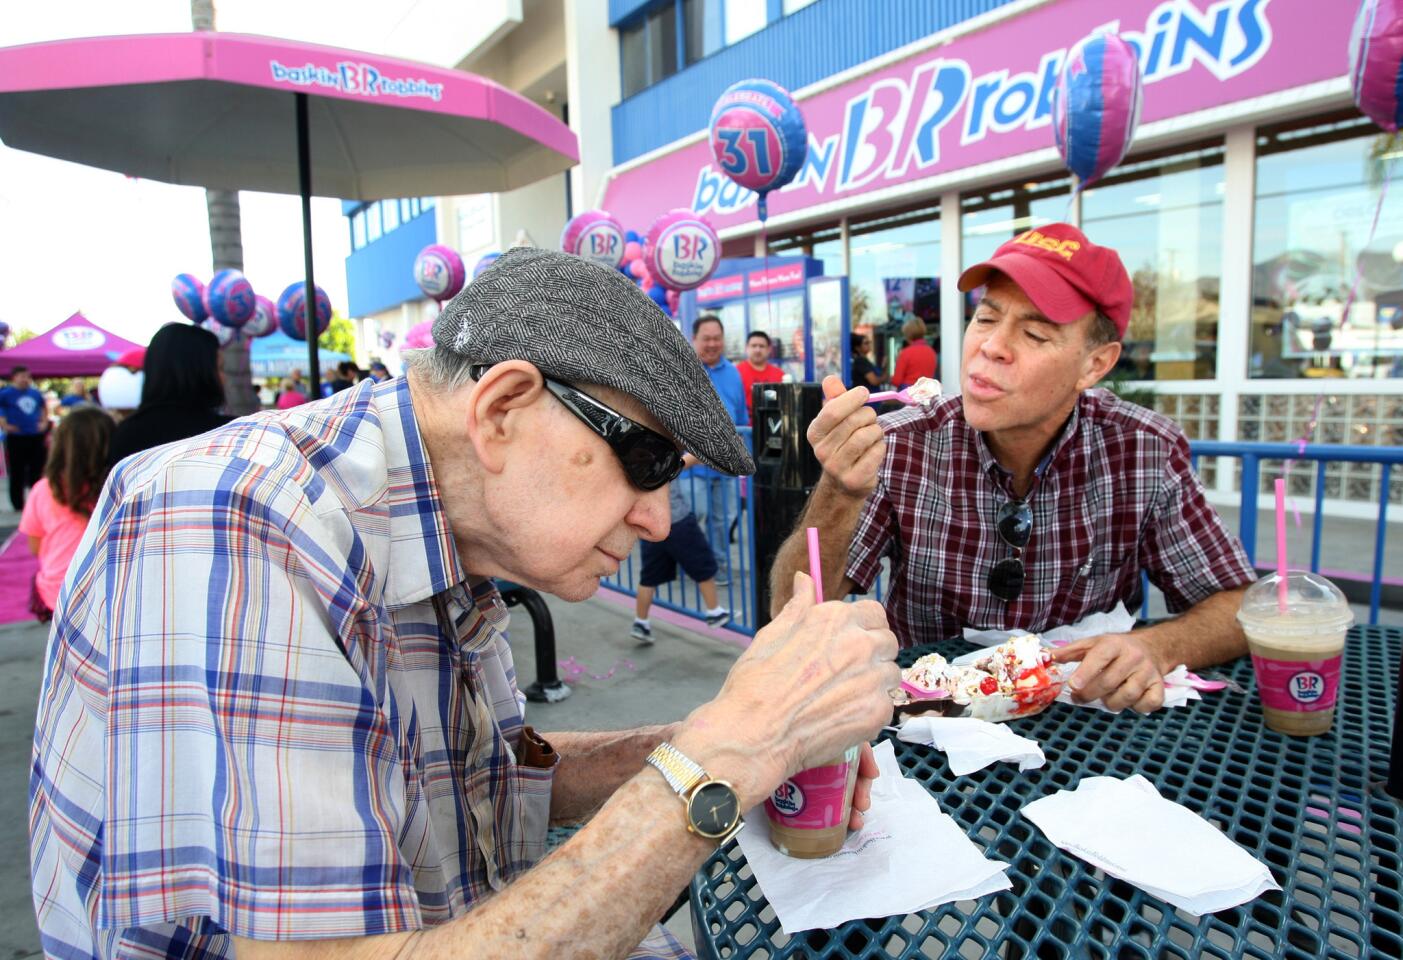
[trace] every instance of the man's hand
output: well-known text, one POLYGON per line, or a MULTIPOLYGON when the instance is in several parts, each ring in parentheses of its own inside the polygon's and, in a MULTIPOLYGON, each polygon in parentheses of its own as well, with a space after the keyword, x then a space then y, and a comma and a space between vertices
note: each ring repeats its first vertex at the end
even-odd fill
MULTIPOLYGON (((759 801, 792 773, 830 761, 853 745, 867 742, 891 719, 890 691, 900 685, 900 671, 894 661, 898 646, 881 605, 871 601, 815 603, 813 582, 801 572, 793 578, 793 597, 771 624, 762 629, 732 669, 716 699, 698 708, 685 722, 674 743, 718 778, 731 780, 747 806, 759 801)), ((867 805, 875 765, 869 757, 864 763, 863 808, 867 805)))
POLYGON ((1128 707, 1140 713, 1149 713, 1162 706, 1164 698, 1163 672, 1146 644, 1132 633, 1102 635, 1073 642, 1053 652, 1053 660, 1061 663, 1081 661, 1068 683, 1073 699, 1084 702, 1100 699, 1108 709, 1118 712, 1128 707))
POLYGON ((879 469, 884 459, 886 446, 883 432, 877 424, 877 414, 871 407, 865 406, 869 392, 864 386, 845 391, 840 378, 830 375, 822 382, 826 401, 822 410, 808 427, 807 438, 826 474, 840 491, 853 498, 865 499, 876 486, 879 469))

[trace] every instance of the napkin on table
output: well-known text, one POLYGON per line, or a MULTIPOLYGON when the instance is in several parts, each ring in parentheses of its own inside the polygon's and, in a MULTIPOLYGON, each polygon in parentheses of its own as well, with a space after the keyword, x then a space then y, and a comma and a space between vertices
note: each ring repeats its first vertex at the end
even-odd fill
POLYGON ((828 858, 809 860, 787 857, 773 848, 763 805, 748 811, 737 841, 786 934, 835 926, 853 919, 904 914, 958 900, 970 899, 1012 887, 1005 874, 1007 864, 987 859, 921 784, 903 777, 889 740, 873 748, 881 774, 873 785, 871 808, 865 814, 865 828, 850 835, 841 850, 828 858))
POLYGON ((1280 889, 1267 868, 1202 817, 1178 803, 1163 798, 1147 778, 1137 775, 1125 779, 1103 776, 1083 778, 1074 791, 1062 790, 1025 805, 1020 811, 1063 850, 1195 916, 1227 909, 1248 901, 1266 891, 1280 889))
POLYGON ((1046 764, 1045 756, 1037 742, 1014 733, 1008 726, 979 719, 915 716, 906 719, 897 730, 897 737, 906 742, 930 745, 946 753, 952 774, 960 776, 979 770, 997 761, 1017 762, 1020 770, 1036 769, 1046 764))

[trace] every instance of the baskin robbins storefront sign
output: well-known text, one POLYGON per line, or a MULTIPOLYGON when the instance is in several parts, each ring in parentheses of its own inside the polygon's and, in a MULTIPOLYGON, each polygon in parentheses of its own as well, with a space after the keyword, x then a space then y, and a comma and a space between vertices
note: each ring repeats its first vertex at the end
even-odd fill
POLYGON ((379 68, 367 63, 351 61, 340 61, 333 68, 314 64, 288 65, 272 60, 269 64, 273 82, 300 87, 320 87, 352 95, 368 97, 425 98, 437 102, 443 97, 444 85, 421 78, 406 78, 386 76, 379 68))
MULTIPOLYGON (((1343 76, 1355 4, 1291 0, 1057 0, 871 70, 850 81, 797 96, 809 130, 807 158, 792 184, 769 198, 772 217, 1051 147, 1051 93, 1067 51, 1080 39, 1097 30, 1115 30, 1137 50, 1146 81, 1142 125, 1343 76)), ((644 222, 658 209, 685 204, 720 228, 755 221, 755 194, 734 184, 714 165, 704 136, 614 173, 602 203, 624 222, 644 222)))

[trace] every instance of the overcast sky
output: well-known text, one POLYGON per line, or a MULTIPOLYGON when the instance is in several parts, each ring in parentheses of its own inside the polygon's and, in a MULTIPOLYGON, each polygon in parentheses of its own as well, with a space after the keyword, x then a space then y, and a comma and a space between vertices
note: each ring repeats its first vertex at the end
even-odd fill
MULTIPOLYGON (((143 180, 0 147, 0 320, 37 331, 52 327, 77 309, 115 333, 144 343, 161 324, 179 318, 169 292, 171 277, 189 271, 206 280, 212 269, 204 190, 143 180)), ((374 51, 413 0, 218 0, 217 13, 219 29, 263 34, 374 51)), ((85 36, 190 30, 189 0, 47 0, 43 3, 8 3, 0 24, 0 46, 85 36)), ((300 203, 296 197, 243 192, 241 199, 245 270, 256 291, 273 298, 303 273, 300 203)), ((341 313, 346 309, 344 257, 349 253, 349 238, 338 200, 313 199, 315 275, 341 313)))

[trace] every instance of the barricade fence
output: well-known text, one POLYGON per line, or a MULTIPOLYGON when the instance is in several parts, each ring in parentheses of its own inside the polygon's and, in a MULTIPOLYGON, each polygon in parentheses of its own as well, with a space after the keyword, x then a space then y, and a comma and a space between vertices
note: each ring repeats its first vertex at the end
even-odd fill
MULTIPOLYGON (((1310 462, 1316 474, 1309 569, 1319 572, 1323 524, 1324 475, 1327 463, 1377 464, 1381 471, 1369 600, 1369 624, 1377 624, 1381 603, 1392 467, 1403 464, 1403 447, 1213 441, 1189 442, 1195 470, 1201 457, 1230 457, 1242 461, 1239 532, 1250 560, 1256 562, 1257 516, 1262 479, 1283 461, 1310 462)), ((719 560, 718 602, 732 613, 727 629, 752 637, 757 630, 758 578, 770 573, 757 568, 753 490, 744 478, 698 476, 696 469, 683 472, 677 481, 719 560)), ((679 568, 675 580, 656 589, 654 605, 703 620, 705 608, 698 585, 679 568)), ((601 582, 604 587, 635 596, 642 567, 639 546, 616 575, 601 582)), ((1150 584, 1143 573, 1141 617, 1148 617, 1150 584)), ((872 596, 880 601, 884 594, 884 577, 878 577, 872 596)), ((752 442, 749 428, 739 428, 747 443, 752 442)))

